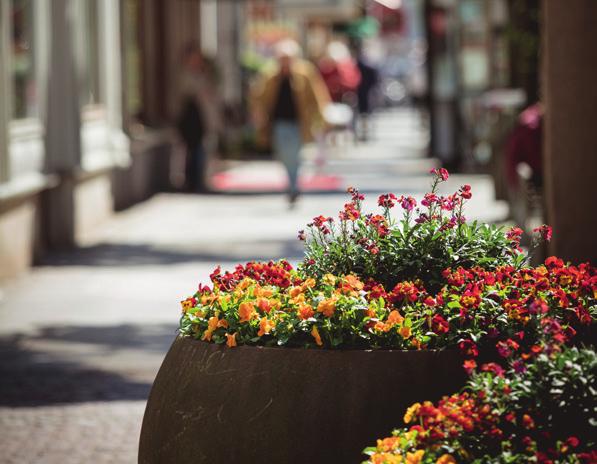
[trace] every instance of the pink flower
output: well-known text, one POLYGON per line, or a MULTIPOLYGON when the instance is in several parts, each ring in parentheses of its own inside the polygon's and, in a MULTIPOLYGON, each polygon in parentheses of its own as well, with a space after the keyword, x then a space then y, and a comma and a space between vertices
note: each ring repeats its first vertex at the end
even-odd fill
POLYGON ((401 204, 401 207, 407 211, 411 211, 416 207, 417 203, 415 199, 411 196, 401 196, 399 200, 401 204))
POLYGON ((439 169, 434 169, 430 170, 430 173, 435 175, 440 179, 445 182, 449 177, 449 173, 445 168, 441 168, 439 169))

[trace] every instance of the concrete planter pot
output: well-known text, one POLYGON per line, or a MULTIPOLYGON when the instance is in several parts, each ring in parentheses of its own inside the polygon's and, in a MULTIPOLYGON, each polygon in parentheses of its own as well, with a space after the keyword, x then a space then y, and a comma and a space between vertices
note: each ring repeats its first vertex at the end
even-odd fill
POLYGON ((139 455, 139 463, 212 463, 357 463, 363 460, 362 449, 379 437, 388 436, 392 429, 400 425, 406 408, 416 401, 433 400, 456 391, 464 385, 466 379, 460 355, 454 351, 403 351, 327 350, 238 346, 232 348, 179 337, 174 342, 163 363, 152 388, 142 426, 139 455))

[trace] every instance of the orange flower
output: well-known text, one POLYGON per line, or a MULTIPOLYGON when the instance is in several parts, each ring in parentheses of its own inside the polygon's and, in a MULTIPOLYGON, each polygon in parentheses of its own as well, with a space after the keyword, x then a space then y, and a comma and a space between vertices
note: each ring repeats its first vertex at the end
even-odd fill
POLYGON ((309 318, 314 316, 315 313, 311 305, 305 304, 300 304, 298 310, 298 314, 300 319, 304 320, 309 319, 309 318))
POLYGON ((239 305, 239 309, 238 311, 240 319, 239 318, 240 322, 247 322, 253 317, 256 315, 255 310, 255 308, 252 302, 244 302, 239 305))
POLYGON ((217 296, 213 294, 208 294, 210 295, 202 295, 200 300, 202 305, 207 305, 213 303, 217 298, 217 296))
POLYGON ((448 454, 443 454, 436 462, 436 464, 456 464, 456 460, 455 459, 452 455, 448 454))
POLYGON ((271 330, 275 327, 275 325, 273 321, 269 320, 265 317, 262 317, 260 321, 258 335, 260 337, 264 335, 269 334, 271 330))
POLYGON ((303 288, 299 286, 295 287, 293 287, 289 289, 288 293, 290 297, 294 298, 301 294, 303 292, 303 288))
POLYGON ((266 287, 256 286, 254 293, 255 297, 261 297, 268 298, 272 296, 274 292, 271 288, 266 287))
POLYGON ((356 290, 358 291, 363 290, 364 286, 363 282, 360 281, 356 276, 352 275, 349 275, 345 276, 344 281, 351 289, 356 290))
POLYGON ((365 316, 368 317, 372 318, 375 317, 376 313, 375 312, 375 308, 371 306, 365 310, 365 316))
POLYGON ((323 344, 318 330, 316 326, 315 325, 312 327, 311 334, 315 340, 315 341, 318 346, 322 346, 323 344))
POLYGON ((248 288, 254 281, 251 279, 247 277, 246 277, 236 286, 236 290, 244 290, 248 288))
POLYGON ((402 323, 404 319, 397 310, 392 310, 388 316, 386 323, 391 326, 402 323))
POLYGON ((317 309, 317 311, 322 313, 327 317, 332 317, 333 314, 336 308, 336 298, 330 298, 325 300, 324 300, 319 303, 317 309))
POLYGON ((216 316, 212 316, 208 321, 208 327, 205 331, 203 336, 202 339, 203 340, 211 341, 213 332, 216 330, 218 323, 218 317, 216 316))
POLYGON ((370 459, 373 464, 401 464, 403 461, 401 455, 394 454, 390 453, 377 453, 372 455, 370 459))
POLYGON ((421 462, 425 452, 424 450, 418 450, 413 453, 407 453, 406 460, 405 462, 408 464, 418 464, 421 462))
POLYGON ((257 306, 259 310, 265 313, 269 313, 272 309, 272 305, 270 301, 266 298, 259 298, 257 301, 257 306))
POLYGON ((421 404, 417 402, 410 406, 407 410, 403 418, 404 423, 407 424, 411 422, 413 418, 418 412, 421 406, 421 404))
POLYGON ((236 332, 231 335, 227 333, 225 334, 227 339, 226 345, 230 348, 235 347, 237 346, 236 337, 236 332))
POLYGON ((410 337, 411 335, 411 328, 406 326, 402 326, 398 331, 398 332, 402 337, 406 339, 410 337))
POLYGON ((305 290, 311 288, 313 288, 316 284, 316 283, 315 279, 311 278, 308 278, 302 285, 303 289, 305 290))
POLYGON ((377 450, 385 452, 392 451, 398 448, 400 442, 400 438, 393 436, 394 437, 389 437, 382 439, 377 439, 377 450))
POLYGON ((223 327, 224 328, 228 328, 228 323, 225 319, 221 319, 219 320, 218 321, 216 327, 217 328, 223 327))

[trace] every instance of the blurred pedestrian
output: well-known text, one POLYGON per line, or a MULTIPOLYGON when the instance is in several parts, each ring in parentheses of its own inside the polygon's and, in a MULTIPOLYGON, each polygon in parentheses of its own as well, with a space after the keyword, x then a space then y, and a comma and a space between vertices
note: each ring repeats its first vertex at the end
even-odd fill
POLYGON ((194 43, 190 43, 183 49, 179 89, 180 93, 176 125, 179 133, 186 147, 185 178, 186 189, 193 192, 201 192, 207 189, 206 176, 208 156, 216 149, 218 139, 222 126, 221 107, 215 71, 203 55, 199 46, 194 43))
POLYGON ((272 142, 275 153, 286 168, 289 181, 289 201, 292 206, 299 195, 298 176, 300 161, 300 153, 303 143, 313 141, 317 132, 323 130, 323 110, 330 100, 329 94, 316 68, 310 63, 300 58, 301 49, 296 41, 289 39, 284 39, 275 45, 276 65, 266 71, 253 89, 252 100, 253 115, 258 132, 258 139, 265 144, 272 142))
POLYGON ((359 84, 361 77, 358 67, 347 46, 343 43, 339 41, 331 41, 326 48, 326 52, 322 58, 318 61, 317 65, 330 94, 332 100, 336 103, 345 103, 352 107, 355 99, 355 93, 359 84))
POLYGON ((357 46, 356 51, 356 61, 361 77, 357 90, 357 103, 358 117, 357 121, 358 135, 359 140, 364 141, 368 139, 370 126, 369 116, 372 111, 372 96, 374 91, 379 83, 379 73, 377 69, 369 63, 362 52, 361 48, 357 46))

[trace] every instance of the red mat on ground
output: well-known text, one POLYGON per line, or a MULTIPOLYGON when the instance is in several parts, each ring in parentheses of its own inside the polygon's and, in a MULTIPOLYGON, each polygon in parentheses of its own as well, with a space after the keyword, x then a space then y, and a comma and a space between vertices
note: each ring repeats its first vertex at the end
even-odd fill
MULTIPOLYGON (((232 173, 222 172, 212 176, 212 188, 217 191, 268 191, 283 192, 287 190, 288 182, 287 178, 276 176, 266 177, 256 177, 244 175, 241 173, 232 173)), ((335 191, 343 188, 342 182, 340 177, 331 175, 316 175, 307 175, 299 177, 299 188, 303 191, 335 191)))

